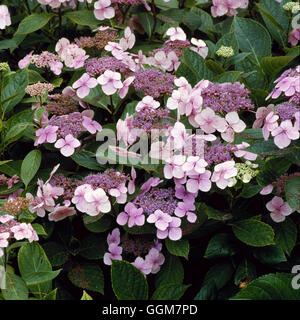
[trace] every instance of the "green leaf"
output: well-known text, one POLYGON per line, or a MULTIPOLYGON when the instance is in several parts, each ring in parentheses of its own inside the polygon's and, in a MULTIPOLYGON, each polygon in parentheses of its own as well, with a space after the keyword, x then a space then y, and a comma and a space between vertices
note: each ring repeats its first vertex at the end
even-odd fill
MULTIPOLYGON (((213 20, 210 14, 207 13, 207 12, 196 7, 192 7, 190 11, 185 17, 185 24, 189 26, 193 30, 198 29, 206 34, 211 37, 212 32, 210 31, 214 29, 214 25, 213 20)), ((179 14, 183 10, 178 10, 179 14)))
POLYGON ((52 267, 42 247, 36 242, 31 242, 33 243, 28 243, 22 246, 19 251, 18 256, 18 264, 20 272, 27 285, 34 285, 46 282, 51 280, 55 278, 59 274, 61 270, 52 271, 52 267))
POLYGON ((25 283, 22 279, 22 278, 12 273, 8 272, 6 272, 6 289, 2 289, 1 291, 3 296, 5 300, 27 300, 28 298, 28 289, 25 283))
POLYGON ((276 75, 276 73, 283 69, 285 66, 289 64, 292 60, 296 58, 296 56, 278 56, 274 57, 266 57, 262 58, 261 63, 261 65, 263 69, 266 74, 272 77, 276 75))
POLYGON ((48 236, 47 235, 47 234, 44 228, 41 224, 35 223, 33 223, 32 226, 34 230, 35 230, 38 235, 48 236))
MULTIPOLYGON (((41 74, 36 71, 28 69, 28 83, 31 84, 37 83, 38 81, 42 82, 46 82, 45 78, 42 77, 41 74)), ((30 98, 33 99, 35 101, 37 100, 36 97, 32 97, 34 98, 30 98)), ((25 99, 22 101, 23 102, 25 99)))
POLYGON ((148 285, 146 280, 142 272, 131 264, 125 261, 112 260, 111 274, 111 278, 113 290, 118 300, 147 300, 148 294, 148 285))
POLYGON ((36 285, 38 284, 47 282, 52 280, 58 276, 62 269, 58 269, 60 270, 52 271, 44 271, 36 272, 29 274, 25 276, 22 276, 28 286, 36 285))
POLYGON ((194 300, 215 300, 215 299, 217 295, 217 288, 214 280, 203 285, 198 293, 195 297, 194 300))
POLYGON ((298 176, 286 181, 285 188, 285 196, 287 201, 289 205, 292 209, 294 211, 300 208, 300 176, 298 176))
POLYGON ((139 21, 141 24, 143 28, 149 37, 151 37, 154 24, 154 18, 147 12, 138 12, 139 21))
POLYGON ((236 246, 235 238, 230 234, 221 233, 216 235, 210 240, 210 241, 205 252, 204 257, 205 258, 209 259, 223 257, 228 257, 232 256, 236 253, 237 249, 237 244, 236 246))
POLYGON ((276 179, 287 171, 291 165, 290 161, 285 158, 280 158, 276 157, 278 158, 270 158, 265 162, 264 167, 259 173, 256 177, 257 182, 262 186, 266 186, 275 181, 276 179))
POLYGON ((262 186, 256 185, 252 185, 248 183, 243 185, 243 188, 241 192, 238 197, 249 198, 251 198, 257 194, 262 190, 262 186))
POLYGON ((268 274, 260 277, 256 279, 249 283, 247 287, 243 289, 230 300, 234 300, 289 300, 300 300, 300 290, 294 290, 291 284, 292 278, 296 275, 284 273, 277 273, 275 274, 268 274))
POLYGON ((273 227, 275 232, 275 241, 276 245, 282 249, 286 254, 290 255, 293 249, 296 244, 297 238, 297 228, 293 220, 288 217, 283 222, 279 223, 274 223, 273 227))
POLYGON ((232 25, 232 29, 236 31, 236 37, 240 47, 241 51, 246 52, 251 52, 253 59, 259 66, 261 57, 267 56, 271 56, 271 37, 267 31, 262 25, 255 21, 251 19, 242 18, 235 16, 232 25))
POLYGON ((225 83, 229 82, 233 83, 239 80, 239 79, 243 73, 244 72, 236 71, 230 71, 222 73, 217 76, 216 75, 215 81, 219 83, 225 83))
POLYGON ((283 251, 280 247, 273 245, 269 246, 268 246, 260 248, 255 248, 253 251, 254 257, 264 264, 271 264, 269 265, 278 264, 287 261, 286 257, 283 251))
POLYGON ((259 4, 256 4, 263 19, 268 29, 272 36, 281 46, 285 47, 287 39, 287 34, 289 26, 289 14, 281 7, 286 1, 282 1, 282 3, 278 3, 277 1, 269 0, 261 0, 259 4))
POLYGON ((109 230, 112 221, 111 216, 107 215, 100 217, 95 221, 93 223, 93 219, 91 218, 96 218, 86 215, 85 215, 83 219, 84 220, 84 224, 87 229, 92 232, 97 233, 105 232, 105 231, 109 230))
POLYGON ((251 281, 256 278, 256 269, 255 265, 251 262, 245 259, 244 261, 240 263, 237 269, 234 277, 234 281, 235 285, 239 286, 240 281, 244 281, 247 280, 248 282, 251 281))
POLYGON ((208 206, 206 204, 202 203, 199 206, 199 210, 203 210, 209 219, 217 220, 221 221, 225 221, 231 219, 232 217, 232 215, 228 213, 224 213, 218 210, 208 206))
POLYGON ((20 176, 25 185, 25 187, 27 187, 29 183, 33 178, 37 172, 40 166, 42 158, 42 155, 40 150, 32 150, 27 154, 22 163, 21 170, 21 176, 20 176))
POLYGON ((71 158, 79 165, 83 167, 87 168, 91 170, 103 170, 103 166, 102 166, 98 163, 96 159, 95 154, 89 151, 84 150, 80 150, 72 155, 71 158))
POLYGON ((247 148, 247 151, 262 155, 284 155, 289 153, 292 149, 292 148, 279 149, 274 143, 273 140, 270 139, 266 141, 263 140, 263 141, 258 140, 253 142, 250 147, 247 148))
POLYGON ((53 290, 46 295, 43 299, 44 300, 56 300, 57 290, 57 288, 53 290))
POLYGON ((68 261, 69 257, 69 254, 66 248, 60 244, 59 243, 50 241, 51 242, 46 242, 43 246, 43 248, 52 266, 55 267, 63 265, 64 263, 68 261))
POLYGON ((9 130, 5 136, 4 139, 4 143, 7 145, 21 138, 23 135, 26 129, 33 125, 29 123, 21 123, 19 124, 18 124, 9 129, 9 130))
POLYGON ((68 273, 68 277, 71 282, 78 287, 103 294, 104 294, 104 278, 103 273, 101 269, 97 264, 87 263, 80 263, 73 267, 68 273))
POLYGON ((251 55, 251 53, 247 52, 243 52, 245 53, 240 53, 233 56, 227 59, 226 59, 225 63, 225 67, 227 67, 231 65, 234 65, 242 61, 247 57, 251 55))
POLYGON ((93 300, 93 298, 88 294, 87 293, 84 289, 83 292, 83 294, 81 298, 81 300, 93 300))
POLYGON ((89 10, 80 10, 76 11, 69 11, 64 14, 64 17, 66 17, 72 21, 73 22, 79 25, 88 26, 93 28, 99 25, 99 20, 96 19, 94 14, 93 11, 89 10))
POLYGON ((98 235, 92 234, 90 234, 82 240, 78 254, 87 259, 102 259, 106 250, 106 242, 104 238, 98 235))
POLYGON ((212 267, 209 270, 206 275, 204 280, 204 284, 214 283, 217 289, 219 290, 225 286, 227 282, 231 279, 232 276, 234 271, 233 267, 231 263, 227 261, 223 261, 216 264, 212 267))
POLYGON ((168 238, 167 238, 165 242, 167 248, 170 253, 176 256, 180 256, 183 257, 188 260, 189 250, 189 241, 187 240, 182 239, 177 241, 173 241, 168 238))
POLYGON ((1 91, 1 99, 2 111, 3 113, 10 112, 14 107, 16 105, 21 101, 25 94, 25 88, 27 87, 28 83, 28 73, 27 69, 21 69, 23 70, 19 70, 16 72, 11 74, 8 79, 8 83, 5 85, 1 91))
POLYGON ((158 287, 171 283, 181 284, 183 282, 184 276, 184 270, 182 264, 180 260, 181 259, 176 256, 172 255, 168 255, 166 262, 165 262, 157 276, 156 281, 156 287, 158 287))
POLYGON ((16 34, 16 35, 23 34, 28 34, 36 31, 42 28, 49 22, 51 18, 55 16, 55 14, 53 13, 34 13, 22 20, 18 27, 16 34))
POLYGON ((169 283, 169 284, 164 285, 159 287, 153 294, 151 300, 179 300, 190 285, 185 285, 169 283))
POLYGON ((261 247, 269 245, 274 244, 274 231, 270 225, 254 219, 247 219, 239 221, 231 224, 234 233, 237 238, 248 245, 256 247, 261 247))
POLYGON ((184 49, 184 55, 183 57, 180 65, 176 72, 176 74, 178 77, 182 76, 186 78, 192 86, 193 86, 202 79, 213 80, 214 76, 214 73, 207 68, 205 64, 205 61, 200 55, 193 51, 186 49, 184 49))

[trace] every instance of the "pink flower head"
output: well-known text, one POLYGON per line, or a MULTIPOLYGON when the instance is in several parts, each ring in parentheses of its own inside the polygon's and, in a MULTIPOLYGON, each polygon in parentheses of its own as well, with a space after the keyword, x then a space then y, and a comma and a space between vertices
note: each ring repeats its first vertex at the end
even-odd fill
POLYGON ((261 196, 262 195, 267 195, 271 193, 272 193, 273 189, 273 186, 271 185, 269 185, 265 187, 260 191, 261 196))
POLYGON ((194 46, 190 47, 191 50, 197 52, 204 60, 207 57, 209 49, 204 41, 200 39, 193 38, 192 37, 191 42, 194 46))
POLYGON ((170 240, 175 241, 180 240, 182 236, 182 231, 180 227, 181 223, 181 219, 177 217, 173 217, 170 219, 172 219, 168 226, 165 230, 162 230, 158 229, 157 232, 157 238, 160 239, 164 239, 168 237, 169 237, 170 240))
POLYGON ((206 161, 198 156, 189 156, 186 161, 183 165, 182 168, 187 174, 187 175, 194 174, 201 174, 205 172, 205 168, 208 164, 206 161))
POLYGON ((54 126, 48 125, 47 127, 38 129, 36 132, 37 139, 36 140, 34 144, 36 147, 38 144, 47 143, 54 143, 57 139, 57 134, 58 126, 54 126))
POLYGON ((6 248, 8 245, 8 240, 6 240, 10 237, 10 233, 8 232, 4 232, 0 233, 0 248, 6 248))
POLYGON ((131 264, 133 265, 138 269, 145 275, 149 274, 151 273, 152 265, 147 262, 141 257, 137 257, 133 263, 131 264))
POLYGON ((213 5, 211 8, 211 12, 213 17, 215 17, 222 16, 226 14, 230 16, 237 14, 236 8, 247 8, 248 4, 248 0, 213 0, 213 5))
POLYGON ((258 128, 262 127, 264 121, 267 116, 270 112, 274 111, 274 105, 270 104, 272 105, 270 105, 266 107, 261 107, 257 109, 256 114, 256 119, 253 124, 253 128, 258 128))
POLYGON ((171 41, 180 40, 185 41, 186 39, 186 35, 184 31, 179 27, 173 28, 175 27, 172 27, 167 30, 166 35, 169 36, 171 41))
POLYGON ((247 160, 251 161, 255 161, 257 157, 257 154, 250 152, 249 152, 244 149, 246 149, 251 145, 245 142, 242 142, 242 144, 235 145, 235 148, 236 146, 238 150, 234 152, 234 155, 237 157, 242 157, 246 159, 247 160))
POLYGON ((87 130, 89 132, 92 134, 94 134, 98 131, 99 133, 102 129, 102 126, 97 122, 88 117, 84 116, 83 115, 83 120, 82 124, 87 130))
POLYGON ((211 173, 209 170, 205 170, 205 172, 201 174, 197 175, 192 175, 186 184, 186 188, 188 192, 195 193, 199 191, 199 190, 203 192, 208 192, 211 188, 211 183, 210 176, 211 178, 211 173))
POLYGON ((0 218, 0 222, 4 224, 10 221, 14 220, 14 216, 10 215, 1 215, 0 218))
POLYGON ((122 260, 122 255, 121 257, 122 251, 122 247, 117 245, 116 243, 111 243, 108 248, 109 252, 104 254, 103 260, 104 264, 109 265, 113 264, 112 263, 111 259, 118 260, 122 260))
POLYGON ((160 210, 156 210, 154 213, 149 215, 147 219, 147 222, 150 223, 155 223, 156 228, 163 231, 166 230, 172 220, 172 218, 169 214, 165 213, 160 210))
POLYGON ((154 109, 155 109, 159 108, 160 104, 161 103, 153 99, 154 98, 150 96, 146 96, 141 100, 143 101, 138 102, 138 104, 136 106, 136 112, 137 112, 141 111, 144 107, 148 107, 154 109))
POLYGON ((22 59, 18 62, 18 66, 21 70, 22 69, 28 66, 28 64, 29 66, 31 62, 31 58, 32 56, 34 51, 32 51, 28 54, 22 59))
POLYGON ((130 28, 131 27, 126 27, 124 31, 124 38, 121 38, 119 42, 119 44, 122 50, 125 51, 129 49, 133 48, 133 47, 135 43, 135 36, 132 32, 130 28))
POLYGON ((198 191, 193 192, 189 192, 184 186, 180 185, 176 185, 175 188, 175 196, 179 199, 180 199, 185 202, 190 202, 194 203, 197 195, 198 191))
POLYGON ((123 86, 120 90, 119 88, 119 95, 122 100, 127 94, 130 86, 134 80, 136 78, 133 76, 129 76, 131 77, 126 78, 124 82, 123 81, 123 86))
POLYGON ((111 208, 111 204, 108 197, 105 192, 102 188, 98 188, 95 190, 90 190, 86 191, 84 195, 84 199, 89 203, 89 205, 86 211, 87 214, 91 216, 95 216, 99 214, 100 212, 105 213, 110 212, 111 208))
POLYGON ((174 126, 170 132, 170 136, 173 138, 172 143, 173 143, 175 148, 177 149, 181 149, 186 143, 186 139, 187 140, 189 136, 187 132, 186 131, 185 125, 182 123, 177 121, 174 126))
POLYGON ((145 258, 145 262, 151 265, 151 273, 155 274, 159 272, 160 268, 160 267, 165 261, 165 259, 162 253, 160 253, 158 249, 152 248, 149 252, 145 258))
POLYGON ((159 178, 156 178, 152 177, 148 179, 140 188, 144 193, 148 192, 152 187, 156 187, 157 186, 164 181, 159 178))
POLYGON ((78 80, 73 83, 73 88, 78 90, 76 92, 79 98, 83 99, 85 97, 89 95, 90 89, 96 87, 98 84, 96 79, 91 77, 86 73, 84 73, 78 80))
POLYGON ((273 199, 266 204, 266 208, 272 213, 270 215, 274 222, 281 222, 285 220, 286 216, 290 215, 292 212, 292 210, 288 204, 289 203, 284 202, 283 199, 277 196, 276 195, 273 199))
POLYGON ((88 106, 86 102, 85 102, 80 98, 79 97, 74 89, 70 86, 69 86, 65 88, 64 88, 62 92, 63 95, 71 97, 79 102, 80 106, 84 108, 88 108, 86 107, 88 106))
POLYGON ((85 184, 78 186, 75 190, 73 198, 71 199, 72 203, 76 205, 77 210, 78 210, 81 212, 86 212, 87 209, 88 211, 89 204, 85 199, 85 193, 94 191, 93 190, 92 187, 88 184, 85 184))
POLYGON ((102 88, 103 92, 107 95, 113 95, 117 90, 122 88, 123 86, 122 82, 121 81, 121 74, 117 72, 114 72, 110 70, 106 70, 104 73, 97 78, 98 83, 102 86, 102 88))
POLYGON ((221 163, 215 166, 213 174, 211 180, 213 182, 215 182, 220 189, 224 189, 228 186, 229 182, 229 179, 236 176, 237 174, 237 168, 235 167, 235 163, 232 159, 232 161, 227 161, 223 163, 221 163))
POLYGON ((291 142, 291 140, 295 140, 299 139, 299 128, 294 127, 291 121, 292 120, 286 120, 281 123, 279 127, 275 128, 271 133, 274 138, 274 142, 277 147, 281 149, 282 149, 288 146, 291 142))
POLYGON ((176 216, 181 218, 185 216, 186 216, 188 221, 191 223, 192 223, 196 222, 197 218, 196 214, 191 211, 193 211, 195 210, 195 206, 193 203, 187 202, 179 202, 177 207, 174 212, 176 216))
POLYGON ((176 155, 171 158, 171 159, 166 161, 167 163, 164 167, 164 175, 166 179, 170 179, 174 177, 175 178, 180 179, 184 177, 185 175, 184 170, 183 172, 182 166, 185 162, 186 157, 182 155, 176 155))
POLYGON ((59 61, 55 61, 55 62, 50 63, 50 70, 56 75, 60 75, 62 71, 63 67, 63 63, 59 61))
POLYGON ((49 221, 53 221, 57 222, 62 220, 70 216, 72 216, 76 214, 76 210, 72 207, 66 206, 61 206, 59 205, 48 215, 49 221))
POLYGON ((7 6, 5 5, 0 5, 0 29, 4 30, 6 27, 11 25, 11 20, 9 11, 7 6))
POLYGON ((277 122, 279 118, 279 116, 274 114, 274 112, 272 111, 266 116, 264 125, 262 129, 263 135, 265 140, 268 140, 271 130, 272 131, 279 126, 277 122))
POLYGON ((69 134, 64 138, 62 138, 57 141, 54 146, 59 149, 60 149, 61 154, 67 157, 71 156, 75 151, 75 148, 79 147, 81 144, 79 140, 75 138, 70 134, 69 134))
POLYGON ((113 243, 117 245, 120 243, 120 232, 119 228, 115 228, 110 235, 109 233, 107 237, 107 241, 108 245, 109 245, 113 243))
POLYGON ((128 192, 129 194, 133 194, 135 191, 135 186, 136 172, 133 166, 131 169, 131 178, 133 178, 129 181, 128 186, 128 192))
POLYGON ((21 223, 17 225, 12 227, 10 230, 12 231, 16 240, 28 239, 31 237, 32 233, 31 229, 30 229, 28 224, 24 223, 21 223))
POLYGON ((136 225, 140 226, 144 225, 145 221, 145 217, 143 214, 143 208, 138 208, 132 203, 130 202, 126 204, 125 208, 125 212, 120 212, 117 218, 117 223, 120 225, 125 225, 128 221, 128 227, 130 228, 136 225))
POLYGON ((290 42, 292 46, 296 46, 298 43, 300 39, 300 28, 296 29, 292 30, 292 31, 289 37, 289 44, 290 42))
POLYGON ((110 7, 111 3, 111 1, 109 0, 99 0, 94 3, 94 14, 96 18, 96 19, 101 20, 110 19, 114 17, 115 15, 115 13, 114 8, 110 7))
POLYGON ((196 114, 195 120, 199 125, 202 130, 207 133, 212 133, 216 131, 223 132, 226 130, 227 126, 225 119, 221 118, 222 117, 217 116, 213 110, 209 108, 206 108, 200 112, 197 116, 196 114))
POLYGON ((231 143, 232 142, 234 141, 234 132, 239 133, 245 130, 246 126, 246 124, 241 120, 240 119, 236 111, 232 112, 229 112, 225 117, 225 118, 227 122, 227 126, 226 131, 221 133, 222 138, 226 141, 231 143))

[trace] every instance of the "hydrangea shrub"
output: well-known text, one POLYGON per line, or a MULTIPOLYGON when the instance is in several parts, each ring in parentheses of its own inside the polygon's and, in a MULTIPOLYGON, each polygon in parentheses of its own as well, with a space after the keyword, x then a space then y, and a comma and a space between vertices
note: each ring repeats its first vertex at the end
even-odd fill
POLYGON ((0 127, 1 131, 0 188, 0 264, 5 270, 5 277, 1 284, 0 300, 18 300, 118 299, 125 300, 168 299, 224 300, 231 299, 278 299, 278 291, 283 299, 300 299, 299 292, 292 287, 292 267, 300 264, 299 246, 300 206, 300 126, 299 3, 286 0, 199 0, 97 0, 2 0, 0 7, 0 127))

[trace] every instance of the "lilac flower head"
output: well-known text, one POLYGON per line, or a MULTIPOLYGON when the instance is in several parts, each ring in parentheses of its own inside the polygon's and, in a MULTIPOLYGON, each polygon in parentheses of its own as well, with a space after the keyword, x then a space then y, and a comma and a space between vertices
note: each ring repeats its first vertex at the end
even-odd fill
POLYGON ((166 74, 156 69, 145 69, 147 70, 139 71, 134 73, 135 79, 133 83, 136 90, 141 90, 147 95, 154 97, 152 98, 157 98, 165 94, 170 96, 174 88, 174 82, 175 76, 168 74, 166 74))
POLYGON ((203 89, 201 94, 203 99, 203 106, 208 107, 215 111, 219 113, 226 112, 226 113, 234 111, 238 112, 241 110, 251 110, 255 108, 252 102, 249 97, 250 91, 244 87, 244 85, 238 82, 232 83, 234 84, 228 83, 219 84, 217 83, 210 83, 207 88, 203 89))
POLYGON ((149 191, 138 195, 132 202, 138 207, 143 208, 145 214, 149 215, 154 213, 156 210, 160 210, 167 214, 172 215, 176 209, 178 201, 175 197, 175 190, 171 188, 162 188, 154 187, 149 191))
POLYGON ((86 130, 83 126, 83 114, 79 112, 74 112, 69 114, 60 116, 52 116, 49 121, 49 125, 56 126, 58 127, 57 133, 58 137, 60 137, 65 138, 67 135, 71 134, 75 138, 82 132, 86 130))
POLYGON ((290 102, 285 102, 276 106, 276 113, 279 117, 281 121, 288 120, 292 120, 296 112, 300 111, 300 106, 290 102))
POLYGON ((110 71, 118 72, 117 71, 125 74, 129 71, 127 66, 125 64, 114 57, 106 56, 99 58, 93 58, 85 62, 85 64, 86 72, 91 76, 98 76, 102 74, 107 70, 112 70, 110 71))

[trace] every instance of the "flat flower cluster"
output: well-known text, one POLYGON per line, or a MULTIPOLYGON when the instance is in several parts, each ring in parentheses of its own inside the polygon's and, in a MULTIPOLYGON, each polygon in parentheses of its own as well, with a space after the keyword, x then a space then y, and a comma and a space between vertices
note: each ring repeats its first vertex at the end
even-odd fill
MULTIPOLYGON (((271 0, 291 21, 290 26, 275 33, 269 30, 274 21, 267 23, 267 11, 247 0, 206 0, 193 5, 179 1, 178 8, 173 8, 173 3, 165 4, 147 0, 37 0, 36 8, 26 2, 26 10, 36 16, 49 17, 48 23, 33 32, 56 39, 49 46, 37 45, 35 50, 18 53, 16 63, 20 70, 12 72, 8 63, 0 63, 0 84, 4 97, 0 123, 1 140, 0 187, 0 258, 4 255, 6 261, 9 245, 16 240, 40 241, 37 227, 21 217, 27 215, 50 226, 68 223, 83 225, 90 231, 88 224, 100 225, 106 239, 103 263, 110 267, 115 259, 128 261, 146 276, 159 273, 166 260, 173 269, 172 247, 189 245, 186 235, 202 227, 204 214, 210 218, 210 208, 214 219, 217 209, 205 205, 215 198, 229 201, 223 208, 224 216, 216 218, 217 223, 238 211, 237 222, 244 213, 235 207, 243 197, 257 196, 264 200, 260 219, 250 221, 264 226, 269 220, 272 226, 290 219, 286 217, 300 211, 297 200, 289 188, 300 176, 297 170, 300 129, 300 66, 293 60, 300 37, 300 27, 295 23, 300 7, 296 2, 271 0), (240 37, 254 21, 248 18, 257 10, 261 12, 266 28, 255 22, 255 29, 277 40, 285 41, 284 56, 265 54, 271 45, 261 49, 240 37), (5 160, 4 156, 15 157, 19 135, 24 141, 25 151, 31 140, 35 150, 34 160, 31 153, 22 161, 5 160), (9 79, 25 76, 23 94, 9 87, 9 79), (283 163, 288 162, 290 166, 284 171, 267 168, 269 160, 277 162, 277 155, 283 163), (20 120, 25 123, 30 115, 30 126, 9 126, 20 120), (182 21, 171 14, 176 11, 185 13, 182 21), (69 32, 68 25, 79 19, 78 26, 69 32), (9 119, 7 115, 17 110, 22 112, 9 119), (47 30, 56 25, 60 28, 52 33, 47 30), (261 82, 267 83, 262 90, 258 87, 261 82), (103 154, 98 155, 103 146, 107 146, 103 154), (140 44, 148 36, 147 45, 140 44), (23 106, 29 103, 30 107, 24 111, 23 106), (102 226, 102 221, 108 221, 108 226, 102 226), (254 56, 259 49, 264 53, 254 56), (30 170, 25 170, 31 160, 30 170), (86 34, 88 27, 94 30, 86 34), (106 135, 108 131, 115 137, 106 135)), ((0 4, 0 36, 10 33, 12 21, 8 6, 0 4)), ((75 234, 70 241, 81 243, 81 232, 75 234)), ((18 36, 0 46, 17 42, 18 36)), ((250 218, 247 211, 244 219, 250 218)))

